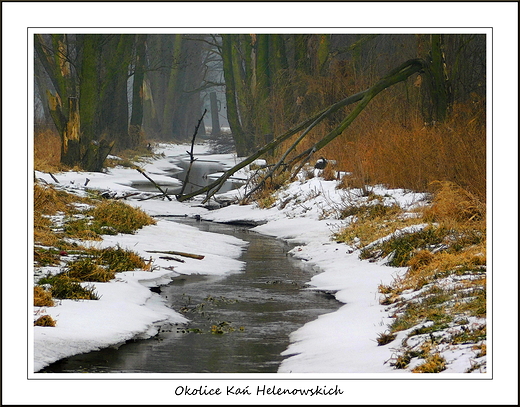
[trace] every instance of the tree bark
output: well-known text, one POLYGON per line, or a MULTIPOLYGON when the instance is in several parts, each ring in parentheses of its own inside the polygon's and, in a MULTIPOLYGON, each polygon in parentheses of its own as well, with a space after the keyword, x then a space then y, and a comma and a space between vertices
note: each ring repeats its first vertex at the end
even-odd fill
POLYGON ((450 87, 442 45, 442 35, 438 34, 433 34, 431 37, 431 61, 428 67, 429 72, 430 96, 432 107, 432 113, 431 122, 443 122, 447 117, 450 104, 450 87))
POLYGON ((66 128, 62 138, 62 153, 61 162, 67 165, 72 166, 76 165, 80 159, 80 121, 79 102, 77 98, 70 97, 68 101, 69 103, 69 118, 67 122, 66 128))
POLYGON ((103 108, 99 113, 102 120, 101 125, 101 133, 98 138, 106 138, 110 141, 116 141, 115 147, 119 150, 129 148, 128 126, 129 120, 127 89, 127 84, 129 64, 131 59, 131 50, 135 35, 133 34, 121 34, 109 39, 112 41, 109 47, 103 50, 103 57, 107 61, 101 89, 101 101, 103 108))

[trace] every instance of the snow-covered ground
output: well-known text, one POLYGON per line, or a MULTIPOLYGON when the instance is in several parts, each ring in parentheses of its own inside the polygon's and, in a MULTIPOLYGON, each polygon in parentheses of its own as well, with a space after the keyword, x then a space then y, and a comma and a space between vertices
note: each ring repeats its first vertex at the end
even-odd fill
MULTIPOLYGON (((379 262, 360 261, 356 248, 333 241, 331 237, 346 222, 335 217, 345 203, 363 200, 361 191, 336 189, 336 181, 326 181, 319 177, 297 180, 278 194, 278 206, 263 210, 254 205, 233 205, 211 211, 203 207, 198 198, 186 203, 164 199, 137 200, 137 194, 125 201, 139 207, 152 215, 199 216, 204 220, 226 223, 240 221, 258 224, 253 231, 297 243, 292 253, 295 257, 311 263, 320 271, 309 283, 315 289, 334 292, 337 299, 345 305, 335 312, 321 316, 292 334, 290 347, 282 354, 287 356, 279 368, 279 373, 407 374, 409 370, 395 370, 388 362, 392 356, 392 346, 378 346, 376 339, 379 333, 385 332, 392 320, 379 301, 378 285, 387 284, 406 269, 388 267, 379 262)), ((242 263, 237 260, 246 243, 234 237, 212 234, 159 217, 156 225, 145 227, 133 235, 106 236, 102 242, 92 242, 97 247, 120 246, 134 251, 153 262, 152 272, 136 271, 120 273, 114 281, 94 284, 101 297, 98 301, 61 300, 56 307, 34 308, 35 317, 45 313, 57 320, 57 327, 34 327, 34 372, 64 357, 109 346, 116 346, 133 337, 149 337, 157 332, 157 326, 166 322, 181 323, 186 321, 182 315, 166 306, 160 296, 150 291, 148 287, 168 282, 170 276, 193 273, 219 275, 241 271, 242 263), (189 259, 177 264, 174 270, 156 254, 150 254, 148 250, 173 250, 205 255, 203 260, 189 259)), ((44 181, 81 192, 88 177, 88 188, 97 189, 119 196, 137 192, 132 186, 145 178, 135 170, 119 167, 104 173, 71 172, 54 174, 58 183, 48 174, 36 172, 36 176, 44 181)), ((167 175, 172 166, 172 158, 186 156, 187 145, 164 145, 156 146, 156 152, 164 153, 159 158, 146 160, 142 167, 155 181, 174 184, 167 175)), ((373 186, 373 192, 384 197, 385 204, 398 204, 405 209, 424 204, 424 195, 399 189, 391 190, 373 186)), ((460 348, 446 356, 449 363, 443 374, 463 373, 475 355, 471 350, 460 348)), ((235 156, 229 154, 204 156, 231 166, 238 162, 235 156)), ((195 154, 207 153, 207 144, 196 145, 195 154)), ((240 195, 245 192, 240 189, 223 195, 240 195)), ((398 341, 402 339, 404 332, 399 334, 398 341)))

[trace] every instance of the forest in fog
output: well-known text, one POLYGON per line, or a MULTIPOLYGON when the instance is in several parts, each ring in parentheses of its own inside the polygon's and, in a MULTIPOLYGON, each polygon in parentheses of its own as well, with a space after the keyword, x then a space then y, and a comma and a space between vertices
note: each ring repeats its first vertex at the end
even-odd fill
POLYGON ((353 184, 379 183, 424 191, 432 181, 445 180, 456 183, 485 199, 486 175, 486 36, 482 34, 141 34, 35 34, 34 39, 34 87, 35 163, 70 168, 77 166, 85 170, 100 171, 107 154, 142 148, 152 141, 185 142, 191 140, 196 125, 206 109, 205 126, 200 126, 198 136, 217 137, 229 128, 238 156, 248 156, 342 100, 353 98, 320 118, 299 142, 297 132, 277 143, 267 156, 275 163, 286 153, 285 163, 298 156, 311 161, 323 156, 336 161, 339 169, 353 172, 353 184), (366 96, 367 89, 371 97, 356 111, 356 102, 366 96), (390 79, 377 89, 382 78, 390 79), (319 143, 331 134, 330 141, 319 143))

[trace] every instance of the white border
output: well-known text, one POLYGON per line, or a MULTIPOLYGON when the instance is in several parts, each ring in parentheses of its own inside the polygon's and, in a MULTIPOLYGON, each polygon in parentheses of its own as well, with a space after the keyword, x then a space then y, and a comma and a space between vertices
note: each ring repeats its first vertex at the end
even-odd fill
MULTIPOLYGON (((437 2, 426 3, 396 2, 379 3, 325 2, 234 3, 230 2, 105 3, 45 2, 3 2, 2 7, 3 90, 2 155, 3 218, 2 277, 3 324, 2 385, 4 404, 59 404, 63 403, 116 404, 323 404, 509 404, 517 394, 517 316, 517 207, 518 81, 517 38, 518 34, 517 3, 437 2), (26 232, 32 234, 32 225, 21 227, 18 220, 25 218, 27 209, 19 190, 25 190, 25 180, 18 178, 28 165, 25 152, 32 151, 32 144, 26 145, 27 83, 27 27, 61 27, 71 25, 70 32, 84 32, 76 27, 121 27, 119 32, 139 32, 125 27, 184 27, 170 32, 245 32, 240 28, 203 29, 198 27, 294 27, 290 28, 254 28, 255 32, 385 32, 399 33, 448 32, 453 33, 480 32, 478 27, 492 27, 494 39, 493 60, 494 71, 493 152, 494 201, 493 216, 494 224, 493 259, 494 271, 494 291, 499 294, 494 300, 494 380, 444 380, 433 383, 429 380, 363 380, 366 376, 355 375, 359 380, 337 382, 346 393, 341 398, 269 397, 253 400, 240 397, 177 397, 173 395, 174 388, 180 383, 161 380, 99 380, 93 381, 27 380, 26 345, 25 340, 26 304, 17 287, 25 285, 26 232), (421 26, 409 29, 392 27, 406 27, 419 22, 421 26), (359 28, 345 29, 329 27, 343 27, 350 24, 359 28), (457 27, 435 31, 429 27, 457 27), (376 29, 363 27, 390 27, 376 29)), ((312 381, 283 381, 267 381, 280 387, 307 387, 312 381)), ((200 381, 199 385, 218 386, 232 385, 232 375, 225 381, 200 381)), ((237 386, 256 386, 256 382, 238 381, 237 386)), ((165 31, 143 28, 148 33, 165 31)), ((327 387, 333 387, 336 382, 328 380, 327 387)), ((447 374, 439 379, 450 379, 447 374)))

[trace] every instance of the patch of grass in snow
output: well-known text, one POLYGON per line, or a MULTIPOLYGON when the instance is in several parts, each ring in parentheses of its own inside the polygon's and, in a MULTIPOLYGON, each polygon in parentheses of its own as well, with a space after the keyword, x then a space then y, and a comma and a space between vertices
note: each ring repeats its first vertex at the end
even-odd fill
POLYGON ((116 272, 128 271, 137 269, 148 270, 150 269, 151 264, 144 261, 144 259, 135 253, 117 246, 100 249, 91 248, 87 249, 83 252, 82 257, 68 263, 66 274, 70 277, 83 281, 100 282, 105 282, 114 278, 116 272))
POLYGON ((34 183, 34 233, 35 239, 34 260, 36 266, 58 265, 63 261, 67 262, 64 271, 56 275, 50 275, 40 280, 35 288, 35 303, 45 303, 43 296, 59 299, 84 299, 95 300, 99 298, 92 286, 81 284, 85 282, 105 282, 114 278, 117 272, 139 269, 149 270, 152 265, 135 253, 118 247, 101 249, 83 247, 74 242, 70 243, 67 239, 101 240, 101 234, 112 233, 133 233, 139 228, 156 222, 143 211, 119 201, 84 198, 49 185, 34 183), (41 286, 48 285, 48 290, 41 286), (69 256, 74 256, 72 261, 69 256))
POLYGON ((425 361, 425 362, 416 367, 411 371, 414 373, 438 373, 446 369, 446 361, 441 355, 437 354, 433 354, 428 356, 425 361))
POLYGON ((344 228, 334 235, 334 239, 339 242, 343 242, 356 247, 361 248, 376 240, 380 239, 406 227, 422 223, 422 219, 418 217, 411 217, 405 216, 405 211, 400 208, 396 205, 388 206, 377 204, 371 205, 363 204, 358 206, 354 205, 345 207, 340 217, 345 219, 350 217, 350 223, 344 228))
POLYGON ((100 265, 91 258, 82 258, 68 263, 66 272, 64 273, 70 278, 82 281, 97 282, 105 282, 109 281, 115 277, 115 272, 100 265))
POLYGON ((135 208, 120 201, 114 200, 103 200, 92 208, 85 211, 83 217, 67 219, 64 229, 67 236, 74 238, 85 240, 102 240, 101 235, 116 235, 120 233, 132 234, 136 231, 144 226, 156 224, 156 221, 139 208, 135 208))
POLYGON ((97 300, 100 298, 95 291, 94 287, 90 285, 85 286, 81 285, 81 281, 78 279, 69 277, 66 273, 61 273, 53 276, 50 275, 41 279, 38 283, 40 285, 49 285, 53 298, 60 299, 68 299, 79 300, 83 299, 90 300, 97 300))
MULTIPOLYGON (((408 368, 414 358, 422 358, 426 361, 418 366, 415 362, 412 372, 423 373, 443 371, 447 362, 438 354, 443 348, 471 344, 485 351, 486 331, 486 238, 485 207, 475 197, 450 183, 440 183, 437 194, 430 205, 423 209, 422 222, 429 222, 428 226, 420 231, 406 234, 396 234, 383 241, 369 246, 360 253, 363 258, 389 258, 388 265, 406 267, 406 272, 398 277, 389 285, 380 285, 379 290, 382 295, 380 303, 386 306, 394 320, 389 327, 391 334, 407 331, 402 344, 395 350, 392 365, 400 369, 408 368)), ((485 369, 482 364, 475 362, 479 369, 485 369)))
POLYGON ((52 297, 52 293, 41 286, 35 286, 34 288, 33 305, 38 307, 42 307, 49 306, 51 307, 55 305, 53 300, 52 297))
MULTIPOLYGON (((73 216, 81 213, 81 209, 74 205, 78 203, 92 205, 96 202, 89 198, 81 197, 56 188, 51 185, 44 185, 34 182, 34 193, 34 242, 46 246, 51 246, 55 247, 63 243, 64 234, 60 227, 52 217, 64 218, 73 216)), ((35 261, 39 260, 35 256, 35 261)))
POLYGON ((391 342, 395 339, 397 335, 395 334, 383 332, 384 333, 380 333, 377 339, 378 346, 383 346, 391 342))
POLYGON ((42 315, 35 321, 34 322, 34 326, 51 327, 52 327, 56 326, 56 322, 51 316, 47 315, 42 315))
POLYGON ((145 226, 156 224, 156 221, 139 208, 135 208, 120 201, 114 200, 107 200, 101 202, 88 212, 92 214, 95 228, 103 232, 102 234, 124 233, 133 234, 137 230, 145 226))
POLYGON ((58 189, 51 185, 43 185, 35 182, 34 187, 34 243, 51 249, 46 252, 42 249, 35 249, 35 264, 41 266, 49 264, 55 264, 58 259, 52 256, 52 249, 67 250, 74 248, 74 243, 67 242, 67 238, 83 240, 101 240, 102 234, 132 233, 146 225, 154 224, 157 222, 140 209, 116 200, 95 199, 95 195, 84 197, 58 189))
POLYGON ((55 248, 50 248, 34 247, 34 262, 40 266, 58 265, 60 262, 59 250, 55 248))

